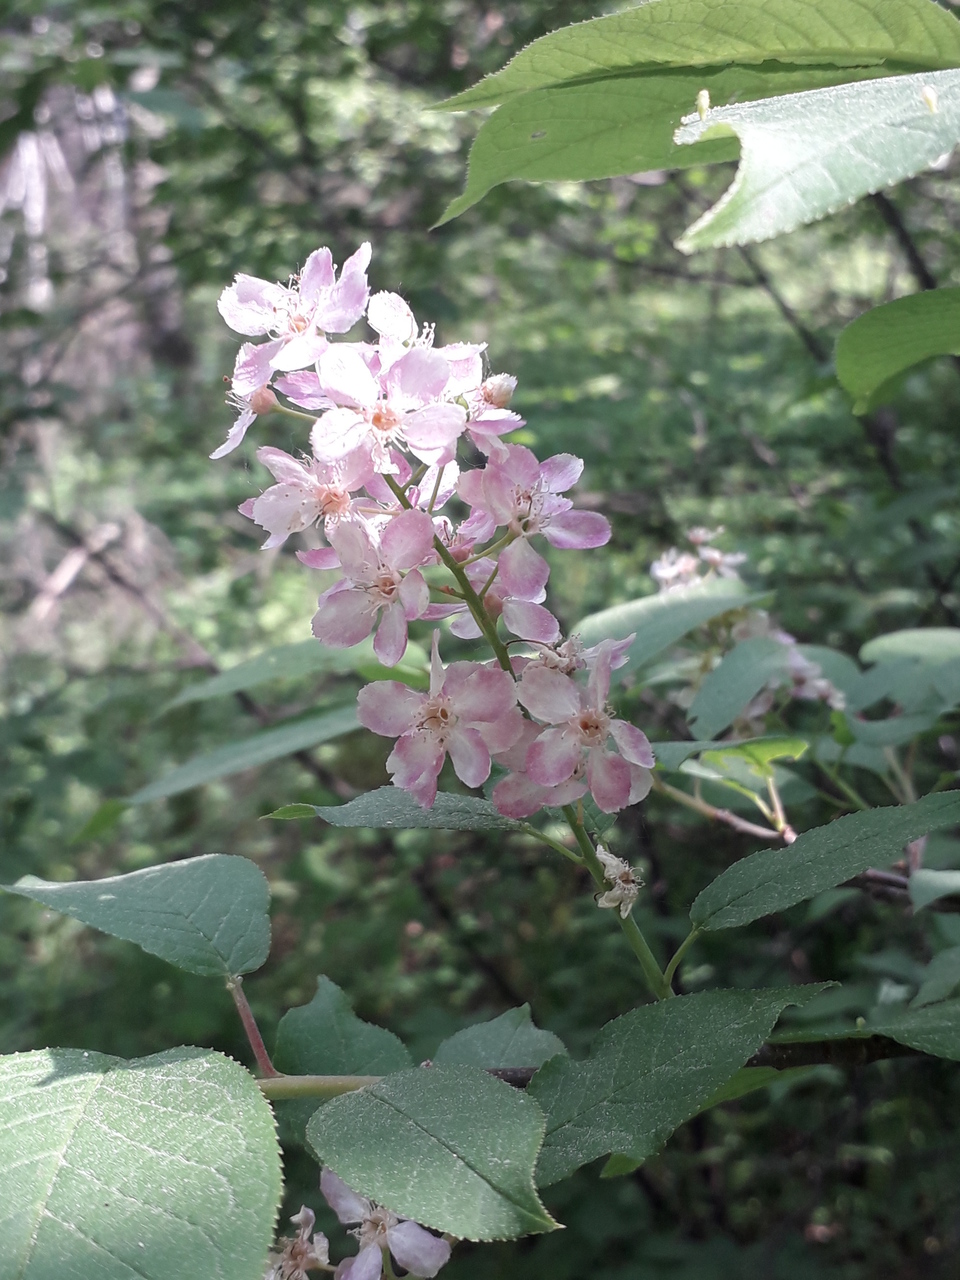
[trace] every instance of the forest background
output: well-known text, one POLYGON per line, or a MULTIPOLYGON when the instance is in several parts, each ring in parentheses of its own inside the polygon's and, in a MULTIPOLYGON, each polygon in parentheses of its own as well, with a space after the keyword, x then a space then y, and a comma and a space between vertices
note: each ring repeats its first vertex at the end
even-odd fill
MULTIPOLYGON (((2 20, 0 514, 2 880, 93 878, 219 850, 255 859, 272 884, 274 951, 247 993, 268 1034, 283 1009, 310 1000, 319 972, 341 985, 361 1015, 396 1030, 422 1059, 457 1028, 522 1003, 578 1052, 600 1024, 636 1003, 636 978, 572 868, 554 865, 520 836, 354 830, 260 819, 285 801, 330 804, 382 783, 388 745, 361 732, 314 747, 304 724, 353 698, 360 676, 304 656, 315 589, 288 549, 268 553, 235 507, 264 482, 249 446, 240 465, 207 461, 232 418, 222 396, 237 344, 216 314, 216 296, 237 270, 280 280, 322 242, 340 262, 365 238, 374 243, 373 288, 398 289, 444 341, 486 340, 495 367, 515 371, 530 443, 586 458, 580 501, 612 519, 615 537, 605 552, 567 552, 550 599, 565 629, 591 611, 655 591, 648 566, 693 525, 724 526, 723 547, 748 553, 742 575, 789 633, 854 654, 874 635, 905 626, 960 626, 956 367, 947 359, 912 373, 890 407, 857 419, 831 371, 833 343, 843 325, 872 305, 937 284, 960 283, 955 229, 960 191, 955 160, 831 219, 761 247, 680 255, 673 241, 729 184, 731 165, 594 182, 501 186, 457 221, 429 230, 460 189, 476 118, 429 111, 545 31, 604 11, 595 4, 380 3, 131 3, 18 6, 2 20), (183 696, 197 682, 270 650, 257 682, 200 699, 183 696), (281 724, 291 735, 267 749, 257 734, 281 724)), ((458 1249, 446 1276, 718 1278, 953 1276, 960 1236, 960 1166, 956 1074, 946 1061, 887 1061, 854 1071, 828 1066, 697 1118, 630 1177, 600 1182, 591 1168, 544 1196, 569 1229, 511 1246, 458 1249)), ((133 1057, 187 1041, 248 1058, 225 991, 17 898, 0 901, 0 1046, 4 1052, 61 1044, 133 1057)), ((843 979, 842 1015, 915 992, 928 943, 905 905, 846 890, 700 946, 682 975, 684 989, 843 979)), ((676 915, 709 879, 753 845, 656 797, 626 815, 649 886, 636 911, 646 935, 676 944, 676 915)), ((643 689, 636 718, 653 739, 686 736, 667 676, 643 689)), ((315 1164, 291 1152, 284 1214, 318 1201, 315 1164)), ((930 866, 960 868, 960 842, 931 840, 930 866)), ((944 769, 956 769, 960 748, 948 731, 936 743, 944 769)), ((827 821, 813 787, 797 825, 827 821)), ((295 431, 271 425, 272 443, 293 448, 295 431)), ((960 942, 951 915, 937 920, 945 941, 960 942)))

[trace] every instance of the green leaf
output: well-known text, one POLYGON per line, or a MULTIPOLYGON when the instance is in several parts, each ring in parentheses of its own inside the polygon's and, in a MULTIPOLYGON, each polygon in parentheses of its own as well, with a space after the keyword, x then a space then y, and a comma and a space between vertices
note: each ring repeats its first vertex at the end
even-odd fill
POLYGON ((737 644, 703 680, 688 712, 688 719, 696 737, 713 738, 730 725, 751 700, 772 680, 786 673, 789 648, 770 637, 755 637, 737 644))
POLYGON ((129 806, 126 800, 111 798, 102 802, 97 809, 84 825, 70 840, 70 845, 76 845, 99 839, 114 827, 129 806))
POLYGON ((291 820, 315 819, 318 815, 316 806, 305 803, 293 803, 279 808, 266 815, 262 815, 262 819, 291 820))
POLYGON ((960 870, 935 870, 922 868, 910 874, 909 881, 910 898, 916 911, 945 896, 960 895, 960 870))
POLYGON ((184 970, 205 976, 234 976, 258 969, 265 962, 270 948, 269 887, 263 874, 253 862, 239 856, 209 855, 94 881, 57 883, 26 876, 4 890, 26 897, 111 935, 131 942, 184 970))
POLYGON ((195 1280, 199 1276, 262 1280, 281 1192, 280 1160, 271 1112, 252 1077, 235 1062, 209 1050, 183 1048, 128 1062, 96 1053, 53 1049, 0 1058, 0 1180, 5 1188, 0 1224, 0 1271, 19 1280, 195 1280))
POLYGON ((361 1020, 353 1011, 347 997, 340 988, 327 977, 319 976, 316 994, 309 1003, 288 1010, 281 1019, 278 1028, 274 1061, 278 1071, 289 1074, 343 1075, 385 1075, 411 1067, 411 1057, 405 1046, 392 1032, 361 1020))
POLYGON ((544 1132, 544 1117, 531 1097, 472 1067, 448 1066, 407 1070, 327 1103, 311 1118, 306 1135, 318 1158, 359 1193, 425 1225, 470 1240, 512 1239, 527 1233, 553 1230, 557 1226, 537 1198, 532 1175, 544 1132))
POLYGON ((930 794, 914 804, 887 807, 844 816, 827 825, 801 834, 795 843, 783 849, 765 850, 743 859, 726 870, 701 892, 691 908, 691 921, 703 929, 720 929, 738 926, 793 905, 846 881, 872 865, 887 865, 899 855, 906 843, 934 830, 960 822, 960 792, 930 794))
POLYGON ((434 1065, 462 1064, 487 1068, 504 1067, 539 1067, 551 1057, 568 1052, 562 1042, 554 1033, 537 1028, 531 1020, 529 1004, 525 1004, 486 1022, 465 1028, 442 1042, 433 1056, 434 1065))
POLYGON ((925 971, 924 979, 917 994, 911 1003, 911 1008, 918 1008, 944 1000, 953 995, 960 983, 960 946, 955 946, 938 953, 929 964, 925 971))
POLYGON ((782 0, 774 6, 767 0, 660 0, 617 14, 569 26, 538 39, 515 55, 506 67, 443 104, 449 111, 493 106, 530 91, 575 81, 606 79, 650 70, 653 66, 680 67, 757 64, 772 60, 782 63, 831 63, 864 66, 889 60, 924 67, 950 67, 960 62, 960 30, 954 19, 925 0, 782 0))
MULTIPOLYGON (((246 690, 272 680, 297 678, 319 672, 351 672, 363 667, 378 667, 373 651, 372 638, 348 649, 339 650, 329 649, 314 639, 274 647, 217 675, 186 687, 164 707, 164 711, 192 702, 206 700, 246 690)), ((419 646, 410 643, 399 667, 391 670, 389 677, 404 681, 405 675, 414 678, 426 676, 427 656, 419 646)))
POLYGON ((935 1056, 960 1061, 960 999, 950 999, 920 1007, 909 1008, 892 1015, 882 1016, 870 1020, 869 1031, 875 1035, 884 1035, 910 1047, 935 1056))
POLYGON ((736 136, 741 142, 741 160, 734 182, 718 203, 693 224, 676 244, 686 253, 709 247, 740 245, 768 239, 842 209, 864 195, 916 175, 954 147, 960 136, 960 71, 950 70, 833 86, 757 102, 742 103, 709 110, 705 119, 686 117, 674 140, 683 145, 736 136))
POLYGON ((655 742, 651 743, 656 759, 657 767, 670 771, 677 771, 684 761, 699 754, 703 751, 719 745, 711 740, 702 741, 675 741, 655 742))
POLYGON ((250 769, 337 738, 358 729, 355 701, 320 715, 272 728, 188 760, 158 780, 140 789, 128 799, 128 804, 138 804, 175 795, 217 779, 250 769))
POLYGON ((766 780, 774 775, 773 762, 784 759, 794 761, 799 760, 808 748, 808 743, 801 738, 771 737, 747 740, 733 744, 720 746, 702 753, 700 759, 704 764, 711 765, 721 770, 728 768, 731 761, 741 762, 751 774, 758 778, 766 780))
POLYGON ((859 655, 862 662, 871 663, 893 660, 899 658, 913 658, 921 662, 937 665, 960 658, 960 629, 945 627, 905 629, 879 636, 863 645, 859 655))
POLYGON ((480 830, 489 829, 520 830, 523 825, 501 815, 492 803, 474 796, 439 793, 432 809, 424 809, 406 792, 394 786, 385 786, 339 806, 317 806, 315 812, 329 823, 344 827, 395 828, 436 828, 462 830, 480 830))
POLYGON ((623 639, 636 632, 623 673, 643 666, 697 627, 725 613, 745 608, 764 597, 760 595, 747 595, 746 589, 728 581, 710 580, 705 583, 645 597, 609 608, 585 618, 573 628, 588 647, 608 638, 623 639))
POLYGON ((803 1003, 824 988, 816 987, 753 991, 710 991, 644 1006, 610 1022, 601 1031, 589 1058, 582 1063, 558 1056, 538 1071, 527 1091, 547 1112, 547 1131, 537 1171, 538 1184, 548 1186, 602 1155, 615 1153, 640 1162, 658 1149, 672 1132, 694 1114, 757 1051, 786 1005, 803 1003))
POLYGON ((960 353, 960 287, 935 289, 898 299, 869 311, 845 327, 838 338, 836 349, 836 369, 838 380, 854 400, 853 412, 864 414, 888 397, 895 380, 906 370, 934 356, 960 353))

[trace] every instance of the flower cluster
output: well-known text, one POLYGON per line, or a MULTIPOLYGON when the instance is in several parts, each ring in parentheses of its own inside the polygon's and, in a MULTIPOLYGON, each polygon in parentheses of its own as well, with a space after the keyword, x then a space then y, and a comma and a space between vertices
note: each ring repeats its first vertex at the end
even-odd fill
POLYGON ((446 619, 454 636, 486 637, 495 659, 443 665, 434 631, 429 691, 420 693, 396 681, 380 681, 360 690, 359 718, 372 731, 398 740, 387 761, 392 780, 428 808, 436 798, 438 776, 448 755, 457 776, 471 788, 485 784, 495 766, 502 774, 491 794, 501 813, 523 818, 545 805, 565 805, 591 793, 601 810, 615 812, 648 792, 654 756, 644 735, 607 706, 611 671, 625 660, 626 642, 607 641, 590 650, 561 635, 560 623, 545 603, 550 570, 540 540, 557 550, 600 547, 611 535, 603 515, 576 509, 567 494, 580 478, 584 463, 568 453, 539 460, 531 450, 505 439, 524 422, 509 406, 517 379, 484 371, 484 344, 435 345, 433 327, 420 327, 406 302, 394 292, 369 293, 370 245, 362 245, 337 274, 329 249, 318 249, 286 287, 241 274, 221 295, 219 311, 236 332, 268 340, 242 344, 233 375, 231 399, 241 412, 214 458, 236 449, 258 415, 283 412, 309 422, 309 452, 299 458, 267 445, 256 453, 276 482, 239 509, 266 532, 265 549, 280 546, 290 535, 315 528, 320 545, 298 556, 308 567, 336 572, 336 579, 320 594, 312 632, 324 645, 348 648, 374 633, 374 650, 382 665, 395 666, 405 653, 410 622, 446 619), (330 340, 347 333, 364 318, 376 340, 330 340))

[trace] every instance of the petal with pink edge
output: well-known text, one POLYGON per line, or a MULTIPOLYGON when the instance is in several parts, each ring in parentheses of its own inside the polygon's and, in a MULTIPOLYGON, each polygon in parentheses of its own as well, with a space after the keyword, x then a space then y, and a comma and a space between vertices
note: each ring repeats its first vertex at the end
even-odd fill
POLYGON ((569 677, 558 671, 538 665, 530 665, 524 671, 518 687, 518 700, 537 719, 552 724, 558 724, 568 720, 579 712, 581 704, 581 690, 569 677))
POLYGON ((540 604, 513 599, 504 600, 502 615, 505 624, 512 633, 524 640, 548 644, 558 640, 560 633, 559 623, 552 613, 540 604))
POLYGON ((638 765, 630 764, 631 786, 628 803, 632 805, 645 798, 652 788, 653 779, 651 771, 638 765))
POLYGON ((402 604, 398 601, 385 608, 382 612, 380 622, 376 632, 373 646, 375 655, 384 666, 391 667, 398 663, 406 650, 408 640, 407 621, 402 604))
POLYGON ((236 358, 231 385, 234 392, 241 397, 249 396, 270 382, 272 371, 271 361, 283 345, 282 339, 261 344, 245 343, 241 345, 236 358))
POLYGON ((544 786, 556 786, 566 781, 575 770, 581 759, 581 746, 577 737, 565 727, 552 727, 545 730, 532 744, 527 754, 526 771, 533 780, 544 786))
POLYGON ((424 696, 398 681, 377 681, 362 688, 358 695, 358 718, 363 726, 382 736, 397 737, 412 730, 424 702, 424 696))
POLYGON ((436 795, 436 784, 445 756, 445 752, 433 734, 422 730, 417 730, 401 736, 387 760, 387 767, 393 776, 394 784, 410 792, 423 807, 431 807, 436 795))
POLYGON ((462 406, 447 404, 433 404, 406 414, 403 425, 403 433, 412 452, 430 464, 445 464, 454 460, 456 443, 466 424, 466 414, 462 406))
POLYGON ((544 486, 553 493, 563 493, 577 483, 582 473, 584 465, 583 460, 571 454, 558 454, 546 459, 541 465, 540 472, 544 486))
POLYGON ((549 543, 557 549, 579 549, 599 547, 606 544, 611 536, 611 527, 606 518, 599 513, 574 510, 570 510, 553 516, 541 531, 549 543))
POLYGON ((500 556, 500 582, 508 594, 524 600, 536 599, 546 586, 550 571, 547 563, 530 545, 526 538, 519 538, 504 549, 500 556))
POLYGON ((371 1203, 352 1189, 329 1168, 324 1168, 321 1173, 320 1188, 323 1196, 342 1224, 359 1223, 371 1213, 371 1203))
POLYGON ((343 1260, 337 1267, 335 1273, 335 1280, 381 1280, 383 1257, 381 1250, 377 1244, 373 1243, 366 1246, 354 1257, 343 1260))
POLYGON ((315 363, 329 347, 329 343, 323 334, 308 330, 297 335, 282 345, 281 349, 272 359, 272 366, 275 370, 286 372, 303 370, 315 363))
POLYGON ((337 405, 349 407, 370 407, 377 402, 380 392, 379 384, 370 371, 359 352, 354 349, 351 344, 339 343, 329 347, 320 359, 318 370, 322 392, 333 399, 337 405))
POLYGON ((381 336, 399 343, 411 342, 417 335, 417 322, 411 309, 401 296, 393 292, 383 291, 375 294, 370 298, 367 311, 367 320, 371 327, 381 336))
POLYGON ((465 722, 474 724, 494 721, 516 704, 516 684, 508 673, 496 667, 488 667, 475 663, 457 662, 450 665, 445 674, 444 688, 458 717, 465 722))
POLYGON ((507 752, 523 736, 525 726, 529 724, 519 707, 514 706, 492 721, 478 723, 478 729, 491 754, 507 752))
POLYGON ((405 510, 390 521, 381 537, 381 550, 384 558, 391 567, 404 572, 420 565, 433 553, 434 524, 430 515, 420 510, 405 510))
POLYGON ((253 336, 267 333, 275 326, 275 306, 287 295, 287 290, 281 286, 241 273, 236 276, 233 283, 222 291, 217 305, 219 312, 231 329, 238 333, 253 336))
POLYGON ((451 1247, 448 1242, 430 1233, 414 1221, 404 1220, 387 1229, 386 1235, 389 1251, 402 1268, 416 1276, 432 1280, 449 1259, 451 1252, 451 1247))
POLYGON ((251 409, 245 409, 230 429, 224 442, 208 456, 213 460, 217 460, 235 450, 242 442, 249 427, 257 416, 251 409))
POLYGON ((547 801, 548 789, 536 783, 525 773, 513 773, 502 779, 493 789, 492 800, 499 812, 505 816, 520 819, 530 816, 539 810, 547 801))
POLYGON ((324 570, 340 567, 339 557, 335 549, 331 547, 321 547, 305 551, 296 552, 298 560, 309 568, 324 570))
POLYGON ((374 623, 376 608, 363 590, 349 588, 332 594, 324 593, 312 621, 312 630, 317 639, 329 647, 346 648, 358 643, 369 635, 374 623))
POLYGON ((364 417, 354 408, 341 407, 328 410, 315 422, 310 434, 310 442, 313 453, 319 460, 334 460, 342 458, 363 446, 369 433, 369 426, 364 417))
POLYGON ((300 273, 299 290, 301 300, 308 306, 314 305, 321 292, 334 284, 335 276, 332 254, 329 248, 323 246, 309 255, 300 273))
POLYGON ((435 350, 423 347, 414 347, 392 365, 384 380, 384 389, 389 401, 399 409, 415 409, 435 400, 443 393, 450 376, 450 369, 444 357, 435 350))
POLYGON ((629 764, 621 757, 597 746, 588 751, 587 780, 590 791, 600 809, 609 813, 618 811, 628 804, 632 781, 629 764))
POLYGON ((372 250, 369 242, 364 242, 343 265, 339 280, 321 300, 314 315, 314 321, 320 329, 333 333, 345 333, 360 319, 367 304, 369 293, 366 272, 369 265, 372 250))
POLYGON ((479 787, 489 775, 491 766, 490 753, 480 733, 475 729, 458 725, 450 733, 447 740, 447 748, 457 775, 468 787, 479 787))
POLYGON ((655 757, 648 739, 636 726, 619 719, 613 719, 610 725, 610 732, 622 756, 631 763, 649 769, 655 766, 655 757))

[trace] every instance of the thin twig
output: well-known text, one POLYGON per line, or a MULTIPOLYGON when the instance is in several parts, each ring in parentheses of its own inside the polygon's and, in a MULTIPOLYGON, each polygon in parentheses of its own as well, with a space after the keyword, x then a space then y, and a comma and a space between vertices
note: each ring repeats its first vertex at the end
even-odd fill
POLYGON ((273 1065, 254 1016, 242 988, 242 977, 234 976, 227 979, 226 986, 233 999, 256 1061, 257 1065, 265 1078, 277 1078, 280 1074, 273 1065))

